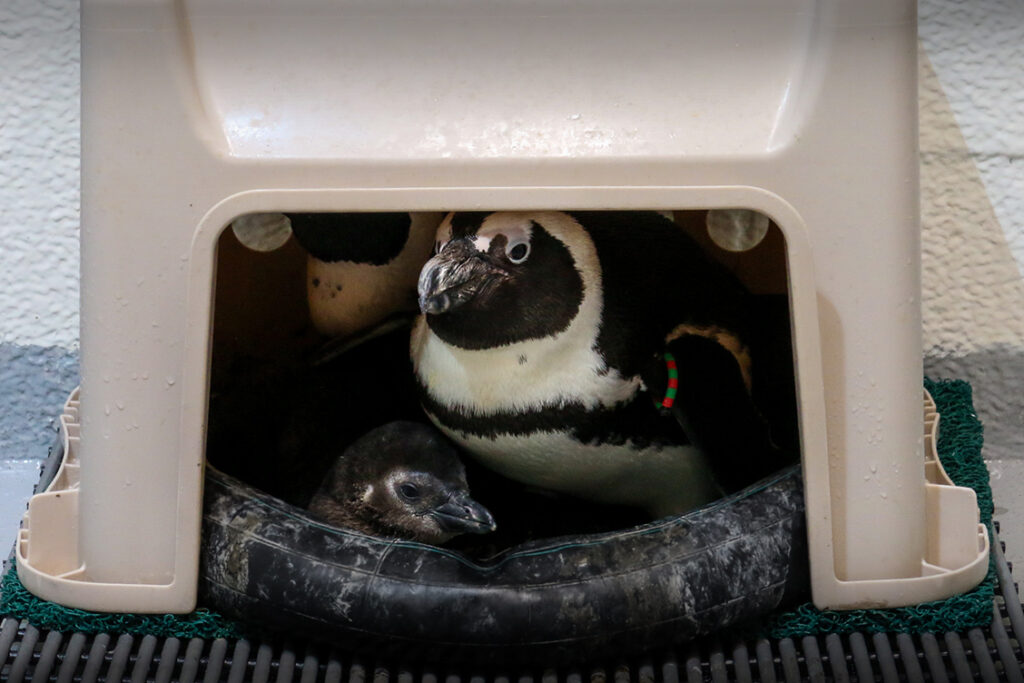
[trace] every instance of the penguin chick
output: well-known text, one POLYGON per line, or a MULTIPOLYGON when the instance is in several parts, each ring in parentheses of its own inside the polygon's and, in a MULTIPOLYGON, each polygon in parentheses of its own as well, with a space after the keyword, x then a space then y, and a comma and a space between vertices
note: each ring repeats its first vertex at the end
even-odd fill
POLYGON ((745 425, 759 417, 749 398, 750 358, 746 343, 748 293, 734 276, 710 258, 676 224, 656 212, 547 212, 451 213, 438 228, 434 256, 424 266, 417 286, 421 314, 412 333, 411 353, 424 409, 439 428, 485 465, 511 479, 601 502, 643 507, 656 517, 680 513, 719 497, 723 491, 713 472, 742 468, 742 458, 757 460, 761 446, 745 454, 731 453, 729 413, 753 417, 738 422, 745 425), (665 393, 654 396, 644 381, 668 349, 693 336, 707 343, 686 346, 695 352, 676 361, 685 369, 704 365, 709 350, 717 368, 723 352, 732 370, 680 388, 678 406, 699 404, 702 394, 722 394, 710 404, 715 420, 692 419, 657 407, 665 393), (730 386, 723 395, 715 384, 720 382, 730 386))
POLYGON ((470 497, 464 467, 453 448, 437 431, 426 425, 412 422, 392 422, 372 430, 349 446, 335 462, 308 506, 308 511, 329 524, 379 536, 400 538, 433 544, 441 544, 463 533, 483 534, 494 530, 496 525, 489 511, 470 497))
POLYGON ((415 288, 420 269, 429 256, 436 227, 443 216, 437 213, 382 213, 287 213, 295 239, 308 251, 306 282, 311 321, 318 332, 333 337, 347 337, 376 325, 394 313, 416 310, 415 288))

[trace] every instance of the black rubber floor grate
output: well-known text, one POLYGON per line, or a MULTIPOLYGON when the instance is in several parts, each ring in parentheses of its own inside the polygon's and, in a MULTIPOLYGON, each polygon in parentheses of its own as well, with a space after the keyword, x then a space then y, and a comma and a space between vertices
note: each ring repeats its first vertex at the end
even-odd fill
POLYGON ((380 663, 326 651, 320 646, 274 646, 260 642, 145 637, 111 634, 88 635, 40 630, 10 617, 0 623, 0 681, 39 683, 43 682, 208 683, 272 683, 555 683, 718 683, 727 681, 772 683, 823 682, 997 682, 1024 683, 1024 610, 999 542, 994 545, 999 582, 991 626, 962 633, 924 634, 860 634, 729 643, 705 643, 680 652, 653 654, 645 659, 591 664, 570 668, 505 671, 411 667, 380 663))

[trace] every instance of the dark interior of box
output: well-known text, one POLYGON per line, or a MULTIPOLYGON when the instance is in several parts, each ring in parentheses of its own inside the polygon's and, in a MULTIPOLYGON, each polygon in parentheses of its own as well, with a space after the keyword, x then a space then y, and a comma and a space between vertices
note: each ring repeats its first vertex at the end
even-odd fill
MULTIPOLYGON (((418 403, 409 358, 409 325, 416 310, 392 317, 389 331, 353 345, 319 334, 312 325, 307 302, 306 253, 293 237, 276 251, 256 252, 241 244, 231 229, 224 229, 218 245, 213 328, 207 449, 208 463, 299 508, 305 507, 336 456, 350 443, 374 427, 398 419, 428 422, 418 403)), ((736 274, 754 296, 756 311, 752 392, 754 401, 771 427, 772 440, 795 461, 800 457, 791 342, 785 237, 773 222, 757 247, 736 253, 719 248, 708 235, 705 211, 675 211, 675 221, 712 256, 736 274)), ((524 540, 618 529, 649 521, 642 510, 587 502, 523 486, 488 471, 466 456, 467 477, 474 497, 490 509, 498 521, 498 532, 484 536, 459 537, 449 544, 474 556, 489 556, 524 540)))

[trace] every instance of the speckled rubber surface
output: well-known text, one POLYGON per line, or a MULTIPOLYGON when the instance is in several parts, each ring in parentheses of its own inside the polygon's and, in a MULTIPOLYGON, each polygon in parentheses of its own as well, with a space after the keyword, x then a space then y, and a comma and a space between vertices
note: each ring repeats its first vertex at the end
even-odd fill
POLYGON ((563 661, 613 646, 620 652, 641 652, 651 643, 666 644, 692 639, 768 613, 805 596, 807 582, 803 500, 800 470, 792 467, 743 492, 690 513, 625 530, 523 543, 491 560, 476 562, 461 554, 422 544, 372 537, 319 524, 299 510, 216 471, 208 471, 204 507, 204 531, 200 588, 202 604, 228 617, 255 624, 274 624, 274 631, 305 634, 387 656, 404 655, 417 661, 563 661))
POLYGON ((695 643, 677 651, 657 651, 630 658, 618 658, 610 649, 604 657, 555 667, 461 667, 404 665, 401 659, 377 660, 300 642, 262 642, 142 637, 113 634, 90 635, 44 631, 7 617, 0 623, 0 679, 11 683, 53 681, 60 683, 130 682, 185 683, 203 682, 310 683, 317 681, 344 683, 588 683, 682 683, 745 681, 766 683, 895 681, 922 682, 1023 682, 1024 611, 998 541, 994 546, 999 582, 991 626, 962 633, 910 634, 855 634, 775 640, 714 640, 695 643))

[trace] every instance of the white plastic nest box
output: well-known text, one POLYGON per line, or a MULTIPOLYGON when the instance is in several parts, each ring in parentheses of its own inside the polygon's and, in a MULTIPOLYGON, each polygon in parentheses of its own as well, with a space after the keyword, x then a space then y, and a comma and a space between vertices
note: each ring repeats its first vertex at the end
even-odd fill
MULTIPOLYGON (((235 326, 222 336, 252 346, 281 342, 265 319, 212 306, 242 269, 265 267, 232 254, 229 222, 246 213, 278 211, 440 211, 474 209, 672 209, 680 213, 739 207, 769 216, 775 246, 734 262, 741 276, 788 295, 815 601, 820 607, 895 606, 937 599, 971 588, 986 574, 988 543, 971 490, 951 486, 926 459, 934 445, 922 426, 922 359, 919 260, 915 2, 887 0, 714 0, 400 1, 85 0, 82 18, 82 154, 81 390, 68 405, 65 461, 58 479, 31 500, 17 546, 19 577, 32 593, 69 606, 105 611, 185 612, 195 605, 208 392, 215 326, 235 326)), ((266 262, 268 311, 292 272, 301 297, 303 275, 284 257, 266 262)))

